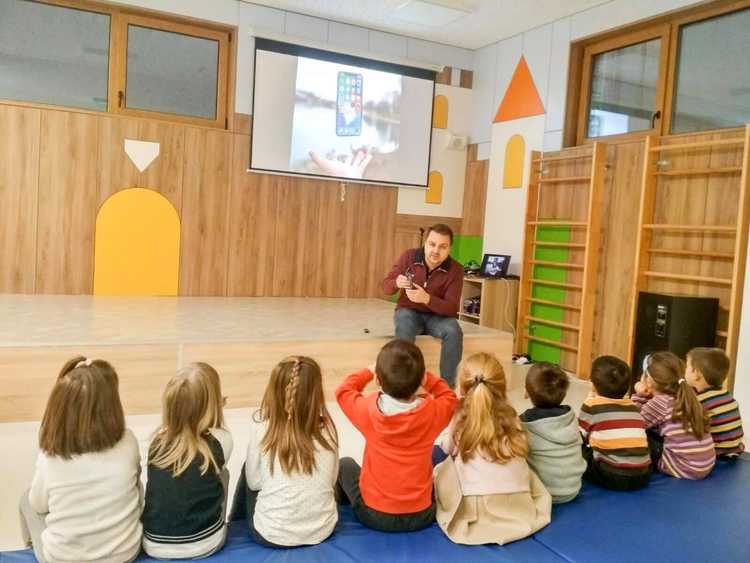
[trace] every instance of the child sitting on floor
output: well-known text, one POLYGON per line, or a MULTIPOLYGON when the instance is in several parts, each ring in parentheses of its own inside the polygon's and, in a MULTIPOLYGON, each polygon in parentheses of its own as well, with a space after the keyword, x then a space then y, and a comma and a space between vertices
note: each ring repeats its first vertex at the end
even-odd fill
POLYGON ((126 427, 118 389, 118 377, 112 366, 105 361, 75 357, 64 365, 50 394, 39 432, 39 455, 30 491, 22 497, 20 508, 23 538, 32 545, 37 560, 43 563, 101 561, 121 563, 135 560, 140 550, 142 531, 140 519, 143 495, 140 480, 140 455, 138 443, 132 432, 126 427))
POLYGON ((246 463, 241 474, 234 500, 233 519, 246 515, 251 535, 257 543, 270 547, 288 547, 317 544, 328 538, 335 528, 338 518, 334 489, 338 473, 338 438, 335 426, 326 407, 320 366, 311 358, 304 356, 290 356, 281 361, 273 370, 259 409, 252 416, 246 463))
POLYGON ((651 473, 649 452, 644 421, 635 403, 627 396, 631 381, 631 370, 625 362, 613 356, 602 356, 593 361, 591 373, 593 392, 582 405, 579 417, 579 424, 583 439, 583 455, 587 462, 587 468, 583 478, 607 489, 624 491, 637 489, 647 485, 651 473))
POLYGON ((738 405, 731 392, 722 388, 729 372, 730 362, 724 351, 718 348, 694 348, 688 353, 685 379, 695 390, 698 398, 710 418, 710 429, 714 442, 717 458, 735 459, 744 451, 743 434, 742 424, 738 405))
POLYGON ((453 542, 465 544, 506 543, 529 536, 549 523, 551 515, 551 497, 537 476, 530 470, 526 459, 529 450, 527 436, 515 411, 508 401, 505 375, 498 358, 486 353, 478 353, 470 357, 459 365, 457 391, 461 401, 440 447, 448 455, 447 459, 436 467, 434 473, 438 524, 453 542))
POLYGON ((365 526, 387 532, 413 531, 428 527, 435 519, 431 454, 434 442, 450 421, 457 404, 456 396, 444 380, 426 371, 421 350, 413 343, 396 339, 384 346, 379 353, 374 371, 365 368, 349 376, 336 390, 337 400, 343 412, 363 435, 366 442, 362 469, 352 458, 342 458, 337 489, 341 502, 350 502, 356 516, 365 526), (375 377, 382 390, 365 396, 362 392, 375 377), (427 392, 424 396, 416 394, 420 386, 427 392))
POLYGON ((581 486, 581 479, 586 467, 581 450, 582 442, 575 414, 569 405, 562 405, 569 385, 568 377, 560 367, 546 362, 540 362, 532 366, 528 371, 525 384, 525 397, 530 399, 534 407, 522 413, 521 420, 529 438, 530 453, 528 459, 529 465, 537 474, 551 495, 553 503, 563 503, 573 500, 579 493, 581 486))
POLYGON ((709 420, 694 392, 684 377, 685 373, 684 362, 670 352, 658 352, 644 357, 642 378, 635 386, 634 402, 640 406, 640 410, 646 424, 650 452, 653 463, 658 464, 658 469, 664 473, 675 477, 696 480, 706 478, 713 468, 716 460, 713 438, 711 437, 709 420))
POLYGON ((143 549, 149 556, 161 559, 177 559, 205 557, 221 549, 226 539, 225 517, 229 476, 226 466, 233 448, 232 435, 224 428, 223 401, 219 376, 215 369, 206 363, 194 363, 183 368, 168 382, 163 395, 162 423, 155 433, 149 449, 148 472, 145 507, 142 519, 144 526, 143 549))

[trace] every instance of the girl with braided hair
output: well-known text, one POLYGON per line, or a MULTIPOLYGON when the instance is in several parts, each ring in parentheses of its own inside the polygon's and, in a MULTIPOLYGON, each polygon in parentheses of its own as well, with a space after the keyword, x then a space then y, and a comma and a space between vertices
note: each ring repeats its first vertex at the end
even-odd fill
POLYGON ((631 397, 639 408, 646 425, 648 442, 652 460, 661 472, 674 477, 695 480, 702 479, 709 475, 715 464, 716 459, 708 416, 692 388, 685 378, 685 363, 672 352, 658 352, 644 357, 642 378, 635 386, 636 394, 631 397))
POLYGON ((338 472, 338 439, 336 429, 325 404, 320 366, 313 359, 303 356, 290 356, 281 361, 272 371, 260 408, 253 413, 246 461, 234 501, 233 520, 246 514, 251 535, 256 542, 270 547, 288 547, 317 544, 329 537, 337 523, 338 515, 334 494, 334 487, 338 472))
POLYGON ((436 467, 434 473, 437 508, 436 520, 441 528, 452 541, 464 544, 507 543, 530 535, 548 524, 551 517, 551 497, 537 476, 530 469, 526 460, 529 452, 528 439, 516 412, 508 401, 506 380, 502 366, 495 356, 487 353, 477 353, 462 362, 458 369, 457 393, 460 403, 439 447, 447 458, 436 467))

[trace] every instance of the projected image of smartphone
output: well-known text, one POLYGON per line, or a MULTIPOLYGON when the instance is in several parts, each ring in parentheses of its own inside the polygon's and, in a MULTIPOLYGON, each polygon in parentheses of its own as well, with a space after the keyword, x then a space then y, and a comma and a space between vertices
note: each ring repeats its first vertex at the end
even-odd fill
POLYGON ((337 78, 336 130, 336 136, 357 136, 361 135, 362 123, 362 86, 363 78, 362 74, 340 71, 337 78))

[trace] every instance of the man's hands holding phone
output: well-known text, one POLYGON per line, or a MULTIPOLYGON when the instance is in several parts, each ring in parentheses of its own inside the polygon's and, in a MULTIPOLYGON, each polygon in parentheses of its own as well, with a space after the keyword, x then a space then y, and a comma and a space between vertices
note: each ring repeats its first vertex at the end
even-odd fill
POLYGON ((396 286, 401 289, 412 289, 414 286, 413 282, 411 278, 405 275, 399 275, 396 279, 396 286))
POLYGON ((404 275, 399 275, 396 279, 396 286, 401 289, 404 289, 409 300, 415 303, 429 304, 430 296, 424 288, 424 287, 418 285, 413 282, 410 276, 404 275))

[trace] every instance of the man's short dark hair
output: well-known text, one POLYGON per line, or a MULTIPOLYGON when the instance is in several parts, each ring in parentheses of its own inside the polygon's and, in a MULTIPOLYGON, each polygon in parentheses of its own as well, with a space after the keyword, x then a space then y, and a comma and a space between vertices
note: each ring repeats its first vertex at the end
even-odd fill
POLYGON ((630 368, 624 361, 614 356, 609 356, 605 355, 595 359, 592 365, 591 376, 591 381, 597 393, 604 397, 615 399, 623 398, 627 394, 630 389, 632 376, 630 368))
POLYGON ((383 392, 396 399, 407 400, 411 398, 421 385, 425 371, 424 359, 421 350, 413 343, 398 339, 394 339, 383 346, 378 355, 376 365, 376 373, 379 378, 383 392))
POLYGON ((559 406, 564 400, 569 384, 568 376, 559 366, 551 363, 541 362, 533 365, 529 370, 526 377, 525 387, 531 401, 536 408, 551 408, 559 406))
POLYGON ((425 238, 427 238, 431 232, 435 232, 442 235, 450 237, 449 238, 452 246, 453 240, 453 233, 452 229, 448 226, 444 224, 439 223, 431 226, 427 231, 425 238))

